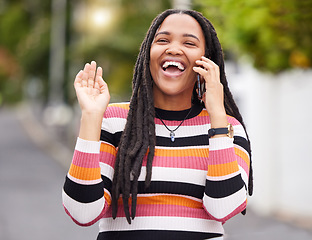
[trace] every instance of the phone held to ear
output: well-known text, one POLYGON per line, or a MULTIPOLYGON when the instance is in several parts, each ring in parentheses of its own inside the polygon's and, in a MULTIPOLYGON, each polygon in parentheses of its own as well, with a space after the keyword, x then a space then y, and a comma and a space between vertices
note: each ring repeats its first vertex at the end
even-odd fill
POLYGON ((203 95, 205 91, 205 84, 204 80, 201 84, 200 77, 200 76, 201 75, 197 74, 197 83, 198 97, 201 101, 203 96, 203 95))

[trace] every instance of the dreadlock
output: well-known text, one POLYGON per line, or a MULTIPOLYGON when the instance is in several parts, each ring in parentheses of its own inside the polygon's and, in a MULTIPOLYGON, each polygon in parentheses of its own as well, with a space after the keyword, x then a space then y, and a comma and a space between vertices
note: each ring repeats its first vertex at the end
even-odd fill
MULTIPOLYGON (((131 218, 134 219, 136 211, 136 205, 138 189, 138 180, 141 170, 143 159, 147 152, 147 158, 145 182, 145 189, 150 185, 152 172, 152 164, 156 142, 155 125, 154 119, 155 113, 152 85, 153 80, 151 74, 149 65, 150 61, 150 49, 156 32, 166 17, 172 14, 187 14, 193 17, 200 25, 204 34, 206 43, 205 50, 205 56, 209 58, 219 66, 220 72, 220 78, 224 88, 224 103, 227 114, 236 118, 242 125, 246 129, 241 115, 229 89, 224 69, 223 52, 215 30, 209 20, 204 17, 201 13, 191 10, 183 10, 169 9, 157 16, 153 21, 141 45, 139 54, 135 65, 132 83, 132 95, 130 101, 126 125, 121 137, 117 153, 114 169, 114 174, 112 188, 112 205, 113 217, 116 219, 118 200, 121 193, 126 218, 129 224, 131 223, 131 218), (131 194, 131 212, 129 208, 129 202, 131 194)), ((248 187, 251 196, 253 189, 252 174, 252 169, 250 164, 249 182, 248 187)), ((194 87, 193 96, 193 100, 199 105, 196 91, 194 87)), ((250 143, 248 135, 247 136, 249 147, 248 151, 250 152, 250 143)))

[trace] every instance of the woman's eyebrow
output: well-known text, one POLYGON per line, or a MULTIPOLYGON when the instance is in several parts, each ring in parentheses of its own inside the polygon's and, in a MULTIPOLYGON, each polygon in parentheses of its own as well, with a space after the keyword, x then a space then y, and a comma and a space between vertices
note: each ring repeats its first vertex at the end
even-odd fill
POLYGON ((155 38, 156 37, 161 34, 168 35, 169 35, 171 34, 167 31, 163 31, 161 32, 157 32, 159 33, 155 34, 155 38))
POLYGON ((199 41, 200 41, 198 37, 192 34, 186 34, 188 33, 184 34, 183 33, 183 37, 190 37, 194 38, 199 41))
MULTIPOLYGON (((200 41, 198 37, 193 34, 186 33, 182 35, 184 36, 182 37, 191 37, 199 41, 200 41)), ((170 35, 170 32, 166 31, 162 31, 160 32, 159 32, 156 34, 155 35, 156 38, 157 36, 162 34, 166 35, 170 35)))

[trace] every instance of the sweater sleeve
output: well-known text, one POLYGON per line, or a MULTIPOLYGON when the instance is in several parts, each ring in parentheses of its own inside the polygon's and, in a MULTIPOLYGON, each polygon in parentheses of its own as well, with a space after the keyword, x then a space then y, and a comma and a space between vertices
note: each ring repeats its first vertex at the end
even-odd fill
POLYGON ((98 221, 103 215, 110 204, 110 191, 111 181, 110 181, 113 171, 111 167, 107 166, 106 162, 101 159, 110 153, 103 152, 107 149, 111 149, 107 144, 99 142, 88 141, 78 138, 75 149, 71 165, 68 173, 66 177, 62 193, 63 206, 64 206, 66 212, 78 225, 87 226, 91 225, 98 221))
POLYGON ((210 216, 217 221, 224 222, 245 209, 247 201, 247 191, 250 161, 250 152, 245 131, 240 123, 233 118, 229 118, 229 122, 234 126, 234 138, 222 137, 209 139, 209 150, 208 169, 206 177, 205 192, 204 191, 203 203, 204 207, 210 216))

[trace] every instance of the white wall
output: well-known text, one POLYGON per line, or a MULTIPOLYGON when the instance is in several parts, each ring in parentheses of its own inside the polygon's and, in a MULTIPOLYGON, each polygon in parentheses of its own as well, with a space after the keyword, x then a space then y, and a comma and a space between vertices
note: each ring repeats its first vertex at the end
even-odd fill
POLYGON ((230 87, 243 115, 252 144, 254 176, 254 194, 249 200, 249 205, 256 211, 263 214, 284 213, 298 217, 312 217, 312 111, 312 70, 293 70, 277 75, 273 75, 261 73, 247 65, 235 66, 231 63, 226 63, 226 71, 230 87))

